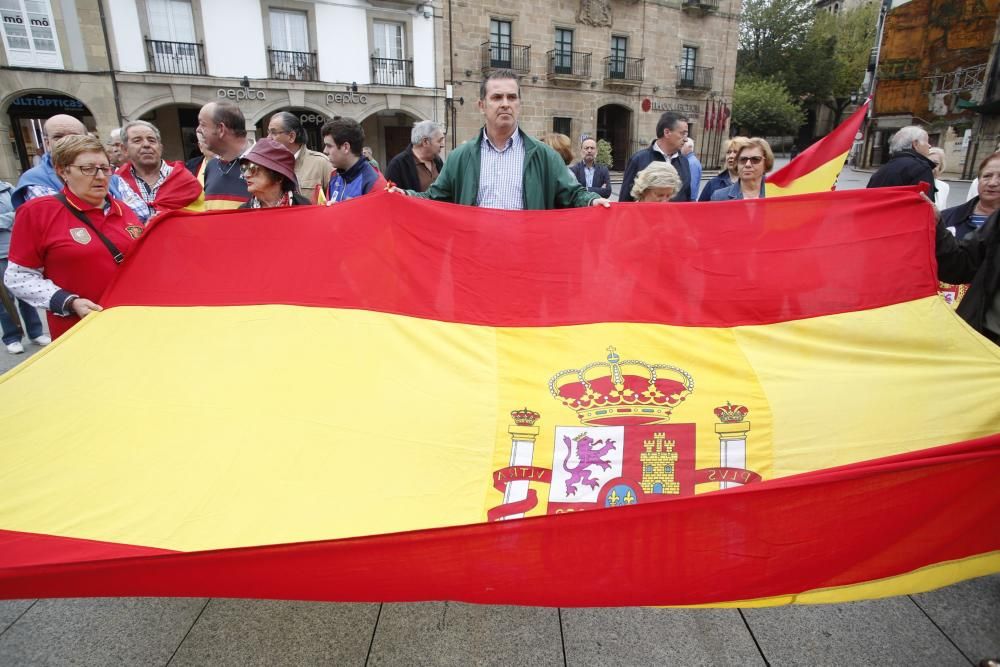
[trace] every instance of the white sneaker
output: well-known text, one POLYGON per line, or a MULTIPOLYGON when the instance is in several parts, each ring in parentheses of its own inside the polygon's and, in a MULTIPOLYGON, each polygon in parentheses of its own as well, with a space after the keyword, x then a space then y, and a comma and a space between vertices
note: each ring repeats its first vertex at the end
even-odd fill
POLYGON ((31 340, 36 344, 41 347, 46 346, 52 342, 51 336, 46 335, 42 335, 31 340))
POLYGON ((19 341, 15 341, 6 345, 6 349, 9 354, 20 354, 24 352, 23 344, 19 341))

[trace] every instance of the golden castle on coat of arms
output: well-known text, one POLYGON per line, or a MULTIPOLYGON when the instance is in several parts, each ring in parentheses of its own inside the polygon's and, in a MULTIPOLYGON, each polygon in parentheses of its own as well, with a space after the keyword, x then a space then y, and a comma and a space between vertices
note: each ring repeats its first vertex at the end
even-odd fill
POLYGON ((675 470, 679 455, 674 451, 675 441, 665 439, 665 433, 654 433, 654 439, 643 441, 643 451, 640 455, 642 470, 640 486, 645 494, 665 494, 676 495, 680 493, 680 485, 675 479, 675 470))

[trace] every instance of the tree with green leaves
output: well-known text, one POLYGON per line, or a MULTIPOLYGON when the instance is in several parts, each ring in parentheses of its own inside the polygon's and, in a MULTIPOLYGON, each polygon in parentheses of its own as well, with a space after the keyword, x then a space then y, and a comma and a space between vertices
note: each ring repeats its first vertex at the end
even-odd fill
POLYGON ((733 93, 732 114, 732 125, 742 133, 750 135, 783 135, 794 134, 805 121, 805 115, 784 84, 774 79, 757 78, 744 76, 737 80, 733 93))
POLYGON ((829 72, 829 84, 816 91, 812 98, 834 111, 834 125, 840 124, 844 110, 851 104, 851 96, 859 89, 863 82, 871 50, 875 44, 879 7, 874 1, 854 9, 836 14, 820 13, 812 29, 812 40, 829 44, 832 56, 827 65, 829 72))
POLYGON ((597 154, 595 158, 595 163, 609 168, 613 165, 612 146, 606 139, 599 139, 597 142, 597 154))
MULTIPOLYGON (((821 64, 811 63, 803 54, 811 49, 809 37, 816 18, 814 0, 744 0, 741 18, 737 66, 738 75, 759 78, 775 78, 788 84, 795 79, 800 68, 806 67, 811 71, 821 71, 821 64)), ((792 94, 797 96, 801 92, 794 86, 788 85, 792 94)))

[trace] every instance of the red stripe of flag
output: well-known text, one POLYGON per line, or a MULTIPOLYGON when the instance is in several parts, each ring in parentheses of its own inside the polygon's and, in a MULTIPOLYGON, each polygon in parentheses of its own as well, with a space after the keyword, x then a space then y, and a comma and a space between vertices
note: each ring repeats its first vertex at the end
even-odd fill
POLYGON ((444 321, 499 326, 550 326, 612 321, 719 327, 769 323, 879 307, 933 295, 937 289, 933 244, 934 214, 913 188, 825 192, 806 196, 710 204, 616 205, 610 210, 594 208, 539 212, 518 212, 455 206, 379 193, 329 207, 208 213, 196 216, 164 216, 152 224, 102 300, 102 305, 205 306, 283 304, 370 310, 444 321), (886 211, 892 211, 891 232, 885 225, 886 211), (442 275, 449 276, 448 290, 442 293, 442 275))

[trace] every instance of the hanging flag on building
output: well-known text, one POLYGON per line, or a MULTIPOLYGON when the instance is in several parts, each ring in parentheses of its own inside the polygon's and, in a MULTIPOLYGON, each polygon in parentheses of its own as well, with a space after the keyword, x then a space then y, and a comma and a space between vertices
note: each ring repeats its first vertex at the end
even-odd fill
POLYGON ((89 316, 52 345, 0 378, 0 598, 148 595, 392 601, 443 600, 550 606, 769 604, 842 601, 921 591, 1000 569, 1000 495, 988 492, 1000 474, 1000 356, 936 295, 932 211, 913 188, 837 192, 700 207, 632 204, 603 209, 513 212, 446 205, 382 193, 335 206, 163 216, 150 226, 101 301, 105 311, 89 316))
POLYGON ((827 135, 801 152, 785 166, 767 177, 766 181, 767 197, 776 197, 813 192, 827 191, 833 189, 868 110, 870 100, 868 100, 827 135))
POLYGON ((704 124, 706 130, 713 130, 713 125, 712 121, 714 113, 714 108, 715 104, 714 99, 707 103, 706 102, 704 124))

